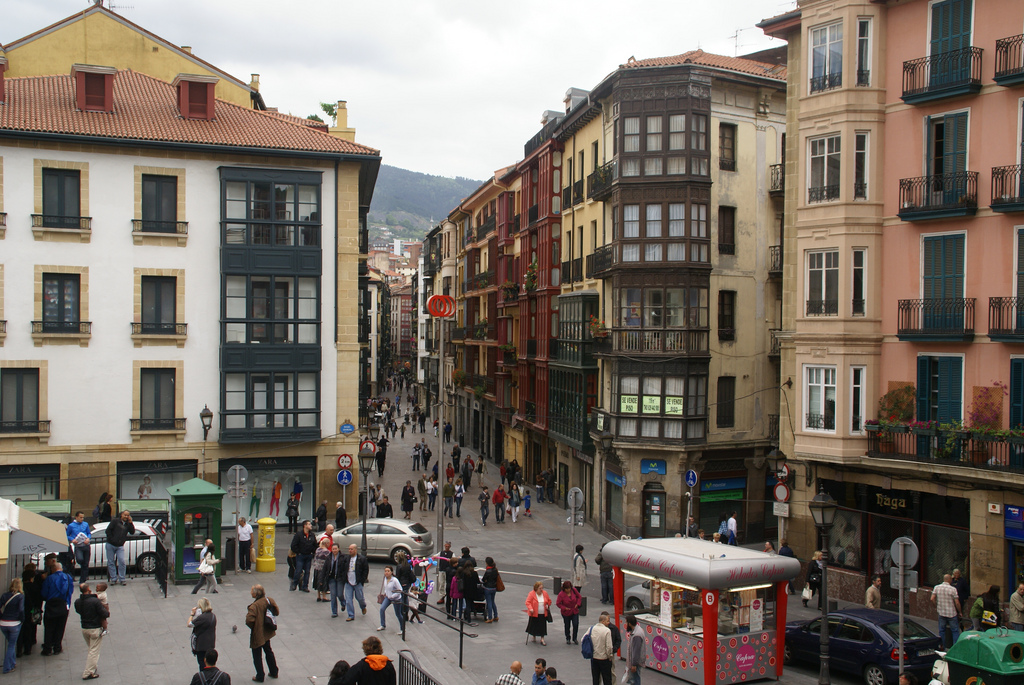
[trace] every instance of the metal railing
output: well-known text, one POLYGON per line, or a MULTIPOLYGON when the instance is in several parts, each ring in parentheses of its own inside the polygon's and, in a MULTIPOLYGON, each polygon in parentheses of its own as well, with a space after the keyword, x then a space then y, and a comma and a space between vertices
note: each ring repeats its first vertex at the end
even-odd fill
POLYGON ((770 274, 781 274, 783 265, 783 254, 781 245, 769 246, 768 261, 768 270, 770 274))
POLYGON ((132 229, 133 233, 154 233, 184 235, 188 234, 188 222, 184 221, 166 221, 150 220, 132 219, 132 229))
POLYGON ((615 262, 615 253, 613 245, 606 245, 595 249, 592 255, 592 264, 591 275, 598 278, 604 272, 612 268, 615 262))
POLYGON ((31 214, 32 228, 76 229, 79 230, 91 230, 91 217, 77 216, 68 216, 37 214, 31 214))
POLYGON ((589 175, 587 179, 588 185, 588 198, 597 199, 601 196, 610 192, 611 188, 618 176, 617 160, 612 160, 597 169, 589 175))
POLYGON ((657 330, 629 328, 630 329, 612 329, 611 334, 614 352, 646 353, 670 353, 683 354, 707 352, 709 343, 709 329, 671 329, 657 330))
POLYGON ((900 180, 899 193, 899 215, 902 217, 916 213, 943 211, 968 210, 977 208, 977 195, 978 173, 970 170, 903 179, 900 180))
POLYGON ((938 53, 926 57, 905 61, 903 65, 903 99, 919 96, 967 86, 981 86, 982 48, 970 47, 938 53))
POLYGON ((719 157, 719 166, 720 170, 729 171, 731 172, 736 171, 736 160, 719 157))
POLYGON ((898 315, 897 336, 920 335, 961 337, 965 335, 974 335, 975 298, 936 298, 934 299, 902 299, 898 301, 898 315))
POLYGON ((537 351, 537 342, 535 339, 527 340, 526 354, 527 358, 531 358, 536 357, 537 351))
POLYGON ((774 443, 772 444, 777 444, 780 436, 780 414, 768 414, 768 439, 774 443))
POLYGON ((525 401, 524 406, 525 412, 524 412, 526 420, 533 422, 536 421, 537 417, 536 403, 531 401, 525 401))
POLYGON ((817 77, 810 78, 810 93, 822 92, 838 88, 842 86, 842 71, 827 74, 817 77))
POLYGON ((870 70, 859 69, 856 73, 856 86, 861 87, 865 87, 870 85, 870 70))
POLYGON ((91 334, 91 322, 73 321, 69 322, 61 321, 32 321, 32 333, 77 334, 86 335, 91 334))
POLYGON ((817 203, 838 200, 840 192, 840 185, 827 185, 808 188, 808 203, 817 203))
POLYGON ((1024 473, 1024 438, 1017 436, 993 436, 969 431, 938 428, 909 431, 903 426, 893 431, 880 430, 878 426, 868 426, 868 455, 877 458, 896 459, 1015 473, 1024 473))
POLYGON ((478 240, 482 239, 494 232, 496 225, 496 215, 490 215, 477 229, 478 240))
POLYGON ((0 334, 6 334, 7 330, 7 320, 0 320, 0 334))
POLYGON ((995 46, 995 71, 994 76, 997 81, 1002 78, 1012 77, 1024 74, 1024 35, 1018 35, 997 40, 995 46))
POLYGON ((516 214, 513 218, 511 225, 510 232, 514 234, 520 230, 521 224, 521 214, 516 214))
POLYGON ((781 329, 769 329, 769 346, 768 355, 774 357, 780 356, 781 348, 780 340, 778 335, 781 329))
POLYGON ((835 418, 834 414, 829 414, 807 413, 805 417, 805 424, 807 429, 826 430, 835 430, 835 418))
POLYGON ((584 181, 582 180, 575 181, 572 185, 572 204, 574 205, 582 203, 584 199, 584 181))
POLYGON ((0 421, 0 433, 50 433, 50 420, 16 420, 14 421, 0 421))
POLYGON ((831 316, 838 315, 838 300, 831 299, 829 300, 809 300, 806 301, 806 316, 831 316))
POLYGON ((6 227, 7 223, 7 213, 5 212, 0 212, 0 227, 6 227))
POLYGON ((784 165, 783 163, 769 165, 770 178, 769 193, 780 193, 784 191, 785 187, 785 174, 784 165))
POLYGON ((477 290, 489 287, 494 285, 495 277, 493 269, 479 273, 467 279, 466 286, 467 290, 477 290))
POLYGON ((989 336, 1024 336, 1024 298, 1012 297, 989 297, 989 336))
POLYGON ((567 186, 562 189, 562 206, 563 210, 567 209, 571 206, 572 190, 571 186, 567 186))
POLYGON ((148 334, 159 335, 187 335, 187 323, 163 323, 131 322, 132 335, 148 334))
POLYGON ((867 199, 867 183, 855 183, 854 186, 854 194, 853 192, 854 199, 867 199))
POLYGON ((477 374, 473 374, 468 377, 467 384, 468 385, 474 388, 479 387, 483 387, 486 394, 494 394, 495 382, 492 377, 477 374))
POLYGON ((1024 203, 1024 176, 1022 176, 1022 165, 1019 164, 992 168, 991 191, 991 204, 993 208, 1003 205, 1024 203))
POLYGON ((171 430, 184 431, 186 428, 186 418, 153 418, 149 419, 133 418, 130 421, 130 430, 135 432, 146 431, 158 431, 171 430))

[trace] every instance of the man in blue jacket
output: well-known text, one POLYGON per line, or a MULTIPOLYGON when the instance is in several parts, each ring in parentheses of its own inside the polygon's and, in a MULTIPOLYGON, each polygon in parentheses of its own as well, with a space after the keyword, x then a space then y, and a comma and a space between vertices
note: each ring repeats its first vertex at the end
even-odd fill
POLYGON ((44 638, 41 649, 41 656, 55 655, 62 653, 62 643, 73 594, 74 582, 72 577, 64 571, 60 562, 55 562, 51 572, 47 574, 42 586, 41 593, 44 603, 44 638))
POLYGON ((77 511, 74 520, 67 525, 66 532, 69 543, 74 551, 74 558, 80 569, 80 583, 87 583, 89 567, 91 556, 91 527, 85 520, 85 514, 81 511, 77 511))

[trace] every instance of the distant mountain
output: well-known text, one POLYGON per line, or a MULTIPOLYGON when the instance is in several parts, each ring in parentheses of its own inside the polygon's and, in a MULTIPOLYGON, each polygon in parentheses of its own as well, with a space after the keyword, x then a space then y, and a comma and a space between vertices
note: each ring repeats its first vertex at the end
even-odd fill
POLYGON ((370 240, 382 236, 407 240, 420 240, 466 197, 480 186, 482 182, 461 177, 451 178, 415 172, 382 164, 376 183, 369 218, 370 240))

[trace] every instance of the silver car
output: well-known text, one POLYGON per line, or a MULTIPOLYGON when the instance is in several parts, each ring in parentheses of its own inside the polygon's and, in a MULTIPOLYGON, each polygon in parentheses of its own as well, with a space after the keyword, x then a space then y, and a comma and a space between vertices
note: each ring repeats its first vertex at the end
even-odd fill
MULTIPOLYGON (((429 555, 433 552, 432 535, 428 529, 418 522, 398 520, 391 518, 376 518, 367 520, 366 536, 367 540, 367 556, 388 558, 394 561, 398 552, 403 551, 409 556, 420 557, 429 555)), ((358 522, 335 532, 333 536, 334 541, 342 550, 346 550, 350 544, 354 544, 361 550, 362 544, 363 522, 358 522)))

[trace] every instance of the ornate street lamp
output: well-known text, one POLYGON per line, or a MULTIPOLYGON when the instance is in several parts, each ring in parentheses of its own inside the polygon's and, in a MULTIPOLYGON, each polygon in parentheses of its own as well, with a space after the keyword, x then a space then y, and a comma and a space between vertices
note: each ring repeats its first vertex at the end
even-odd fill
POLYGON ((204 409, 199 414, 203 430, 203 445, 200 466, 200 477, 203 477, 205 473, 205 454, 208 435, 212 427, 213 413, 209 408, 208 405, 204 405, 204 409))
POLYGON ((829 637, 827 613, 828 609, 828 601, 827 568, 829 531, 833 525, 838 505, 836 501, 826 493, 822 484, 819 492, 808 504, 815 526, 818 530, 822 542, 821 546, 822 556, 821 572, 822 576, 820 592, 821 608, 821 621, 819 629, 820 639, 820 658, 819 685, 830 685, 829 668, 829 637))
POLYGON ((365 556, 367 552, 367 537, 366 533, 369 504, 369 476, 374 467, 376 458, 376 454, 374 450, 369 448, 364 448, 359 451, 358 456, 360 473, 364 487, 364 501, 362 521, 362 554, 365 556))

